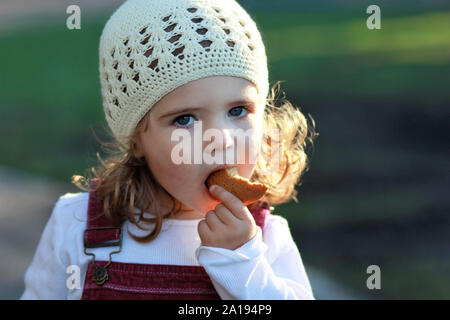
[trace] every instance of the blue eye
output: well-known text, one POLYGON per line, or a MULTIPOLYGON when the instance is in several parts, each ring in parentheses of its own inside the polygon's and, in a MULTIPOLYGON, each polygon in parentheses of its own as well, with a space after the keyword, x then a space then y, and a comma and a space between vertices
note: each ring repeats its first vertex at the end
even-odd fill
POLYGON ((188 119, 194 117, 191 115, 183 115, 174 119, 173 124, 174 124, 180 127, 185 127, 189 126, 190 123, 188 119))
POLYGON ((239 117, 242 113, 241 114, 240 110, 246 110, 244 111, 248 112, 248 109, 245 107, 236 107, 230 110, 230 114, 233 116, 235 116, 239 117), (232 112, 235 111, 238 110, 237 112, 232 112))

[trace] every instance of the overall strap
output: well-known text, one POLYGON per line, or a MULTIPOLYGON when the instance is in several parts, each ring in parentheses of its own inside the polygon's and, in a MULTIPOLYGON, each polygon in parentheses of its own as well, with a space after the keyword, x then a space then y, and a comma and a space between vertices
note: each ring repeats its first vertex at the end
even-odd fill
MULTIPOLYGON (((120 239, 121 231, 121 227, 113 226, 104 214, 102 204, 98 202, 95 196, 95 193, 92 189, 89 193, 88 209, 87 216, 87 227, 84 234, 84 240, 85 246, 90 248, 117 245, 117 241, 120 239)), ((92 179, 91 186, 92 187, 97 183, 99 179, 92 179)))
POLYGON ((89 197, 87 217, 87 227, 84 232, 84 253, 92 257, 92 265, 88 267, 88 271, 90 270, 91 280, 99 286, 101 286, 109 279, 109 275, 107 269, 113 261, 111 259, 113 254, 120 253, 122 249, 122 232, 121 227, 113 226, 104 214, 102 204, 98 202, 95 196, 94 186, 99 182, 99 179, 93 179, 91 182, 91 190, 89 193, 89 197), (119 247, 119 249, 109 253, 109 260, 105 265, 101 264, 97 265, 95 261, 96 255, 92 252, 88 252, 87 248, 114 247, 112 246, 119 247))

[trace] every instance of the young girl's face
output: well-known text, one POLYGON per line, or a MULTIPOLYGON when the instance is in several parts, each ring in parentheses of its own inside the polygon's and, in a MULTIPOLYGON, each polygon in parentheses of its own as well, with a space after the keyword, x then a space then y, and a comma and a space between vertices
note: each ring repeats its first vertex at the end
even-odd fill
MULTIPOLYGON (((148 130, 140 133, 136 157, 144 156, 149 168, 162 187, 171 195, 183 204, 183 213, 178 217, 187 219, 202 218, 210 210, 214 209, 219 202, 210 195, 205 185, 205 181, 211 172, 215 171, 221 166, 236 166, 241 177, 250 178, 253 172, 262 137, 263 112, 264 106, 258 99, 256 87, 249 81, 242 78, 227 76, 214 76, 193 81, 177 88, 165 96, 151 109, 148 119, 148 130), (173 139, 172 135, 175 131, 190 136, 190 162, 178 164, 174 160, 177 156, 182 158, 184 151, 180 153, 179 149, 183 140, 173 139), (237 138, 233 134, 240 128, 246 135, 245 158, 240 154, 238 161, 237 138), (203 136, 208 129, 214 129, 215 134, 219 133, 221 138, 217 140, 204 138, 197 136, 199 127, 203 136), (206 153, 214 159, 221 159, 212 164, 205 161, 206 153), (194 162, 194 152, 202 151, 198 158, 200 163, 194 162), (198 128, 194 137, 194 124, 198 128), (200 148, 194 149, 197 142, 200 148)), ((162 205, 171 208, 170 203, 160 198, 162 205)))

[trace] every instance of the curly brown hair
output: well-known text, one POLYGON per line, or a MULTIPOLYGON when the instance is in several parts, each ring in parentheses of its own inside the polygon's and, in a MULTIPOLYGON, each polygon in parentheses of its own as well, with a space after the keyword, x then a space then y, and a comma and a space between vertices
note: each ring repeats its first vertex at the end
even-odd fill
MULTIPOLYGON (((106 217, 116 226, 122 225, 124 221, 129 220, 140 229, 148 230, 139 225, 141 221, 153 223, 154 227, 146 236, 140 237, 127 232, 136 240, 140 242, 147 242, 156 238, 160 231, 164 218, 174 218, 181 209, 182 204, 165 190, 157 181, 148 167, 144 158, 135 157, 139 134, 142 130, 147 131, 149 111, 128 138, 127 147, 114 139, 110 142, 103 142, 94 134, 100 143, 110 154, 106 160, 102 160, 98 152, 99 165, 91 168, 86 176, 78 175, 72 175, 72 183, 82 190, 88 192, 92 190, 91 179, 98 179, 94 192, 97 200, 103 204, 103 211, 106 217), (172 201, 172 209, 165 213, 157 200, 160 192, 168 196, 172 201), (144 217, 144 212, 152 212, 154 217, 144 217), (136 214, 134 208, 138 208, 140 212, 136 214)), ((284 97, 277 98, 280 89, 280 81, 273 85, 266 101, 264 112, 263 137, 260 154, 250 181, 265 184, 270 188, 262 199, 248 206, 249 210, 259 206, 264 202, 268 202, 272 205, 286 203, 292 199, 298 203, 296 185, 301 185, 300 179, 309 169, 309 160, 306 150, 308 142, 313 146, 314 140, 319 134, 315 132, 315 121, 310 115, 312 125, 308 125, 307 120, 303 113, 284 97), (275 150, 279 152, 277 166, 273 167, 271 162, 274 156, 275 150), (272 132, 278 132, 279 139, 275 136, 272 132)))

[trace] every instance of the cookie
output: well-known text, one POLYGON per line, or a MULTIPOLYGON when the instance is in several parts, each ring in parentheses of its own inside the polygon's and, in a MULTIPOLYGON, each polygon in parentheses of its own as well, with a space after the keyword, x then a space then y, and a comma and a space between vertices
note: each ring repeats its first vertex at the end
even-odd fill
POLYGON ((214 184, 218 185, 222 187, 236 196, 246 205, 250 204, 258 200, 264 196, 268 189, 266 185, 258 183, 252 183, 247 179, 239 176, 236 166, 231 168, 229 168, 217 171, 211 174, 206 181, 207 188, 214 184))

